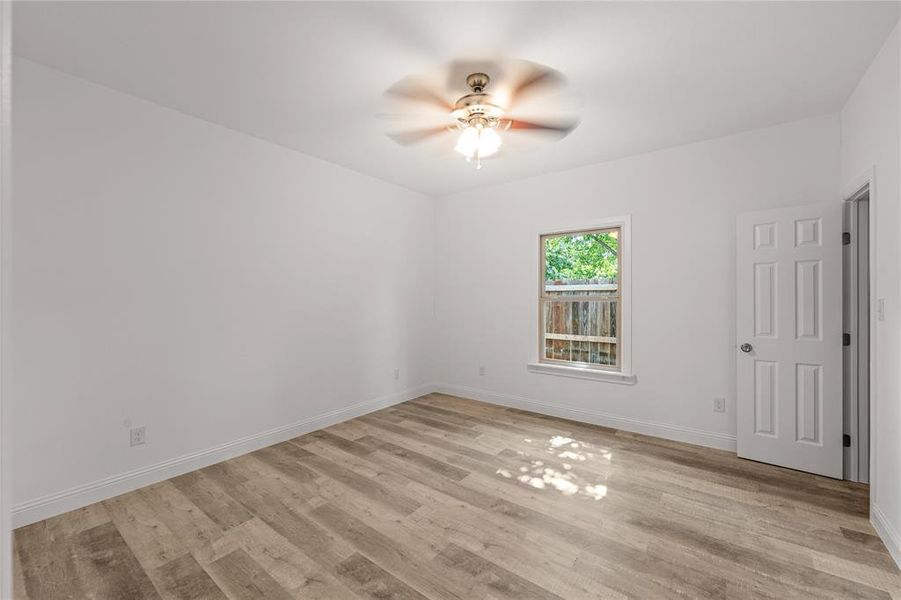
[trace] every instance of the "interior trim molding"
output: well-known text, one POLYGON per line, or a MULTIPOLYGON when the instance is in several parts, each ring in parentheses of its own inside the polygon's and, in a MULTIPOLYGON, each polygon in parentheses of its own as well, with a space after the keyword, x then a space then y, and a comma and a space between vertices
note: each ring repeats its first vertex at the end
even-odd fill
POLYGON ((633 385, 637 383, 637 378, 635 375, 597 369, 581 368, 554 364, 533 362, 527 364, 527 369, 530 373, 551 375, 598 381, 626 385, 633 385))
POLYGON ((483 390, 464 386, 440 383, 435 385, 436 392, 469 398, 498 405, 521 409, 551 416, 559 417, 651 436, 734 452, 736 451, 736 436, 728 434, 622 416, 596 411, 558 405, 522 397, 483 390))
MULTIPOLYGON (((604 412, 557 405, 542 401, 465 386, 442 383, 426 384, 318 415, 165 461, 118 474, 14 505, 12 512, 12 527, 17 528, 232 458, 326 427, 431 393, 437 392, 574 420, 677 441, 730 451, 736 451, 736 439, 734 435, 610 414, 604 412)), ((889 533, 894 531, 882 515, 882 530, 876 523, 877 515, 883 514, 874 507, 873 516, 874 524, 897 562, 901 545, 897 534, 889 533)))
POLYGON ((12 509, 12 527, 16 528, 73 510, 226 460, 323 428, 430 393, 435 386, 426 384, 303 419, 291 424, 285 425, 161 462, 118 474, 14 505, 12 509))
POLYGON ((901 537, 890 521, 877 505, 874 502, 871 506, 871 523, 897 565, 901 568, 901 537))

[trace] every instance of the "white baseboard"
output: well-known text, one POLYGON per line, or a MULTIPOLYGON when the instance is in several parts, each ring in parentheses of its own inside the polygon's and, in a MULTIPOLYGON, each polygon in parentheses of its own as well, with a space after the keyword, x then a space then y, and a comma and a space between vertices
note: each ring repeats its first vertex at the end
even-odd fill
POLYGON ((871 523, 897 565, 901 568, 901 537, 890 521, 877 505, 871 504, 871 523))
POLYGON ((434 391, 539 413, 618 429, 631 432, 735 452, 736 448, 736 439, 734 435, 639 419, 614 415, 598 411, 562 406, 527 398, 487 391, 469 387, 449 384, 435 384, 434 391))
POLYGON ((735 451, 735 436, 680 426, 608 414, 603 412, 560 406, 536 400, 451 384, 428 384, 336 410, 165 461, 105 478, 15 505, 12 511, 12 526, 16 528, 54 516, 241 455, 344 421, 433 392, 440 392, 486 402, 633 432, 720 449, 735 451))
POLYGON ((248 436, 209 448, 105 478, 15 505, 12 510, 12 527, 17 528, 100 501, 247 453, 396 404, 430 393, 434 389, 434 385, 423 385, 304 419, 291 424, 248 436))

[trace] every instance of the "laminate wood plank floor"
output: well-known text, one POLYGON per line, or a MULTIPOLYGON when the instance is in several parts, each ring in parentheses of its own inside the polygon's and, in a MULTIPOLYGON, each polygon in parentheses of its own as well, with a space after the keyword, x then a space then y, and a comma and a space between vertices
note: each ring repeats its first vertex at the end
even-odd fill
POLYGON ((868 521, 868 487, 737 459, 733 454, 530 413, 439 394, 433 394, 19 529, 15 533, 15 600, 97 599, 126 600, 456 599, 460 600, 722 598, 901 599, 901 575, 868 521))

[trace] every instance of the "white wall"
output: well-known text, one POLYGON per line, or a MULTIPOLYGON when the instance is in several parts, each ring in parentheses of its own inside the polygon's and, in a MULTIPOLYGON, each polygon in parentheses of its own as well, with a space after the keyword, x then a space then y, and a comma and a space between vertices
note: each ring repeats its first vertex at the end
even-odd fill
MULTIPOLYGON (((13 418, 15 423, 13 488, 17 525, 193 467, 273 442, 273 437, 252 440, 148 474, 140 469, 370 401, 398 401, 429 380, 427 348, 431 338, 434 202, 428 197, 19 59, 15 63, 14 129, 13 418), (127 422, 147 427, 147 445, 129 449, 127 422), (105 486, 70 495, 72 489, 112 477, 105 486), (122 481, 115 477, 138 470, 140 476, 122 481)), ((348 410, 333 418, 346 418, 373 405, 348 410)))
POLYGON ((832 115, 482 189, 442 199, 438 204, 437 308, 441 356, 436 375, 449 391, 663 436, 734 449, 735 421, 735 215, 742 211, 839 200, 840 118, 832 115), (537 234, 592 224, 606 217, 632 214, 633 364, 639 383, 629 386, 528 373, 525 364, 537 358, 537 234), (727 397, 727 413, 712 412, 713 397, 727 397), (486 376, 478 376, 479 365, 486 366, 486 376))
POLYGON ((901 119, 901 45, 897 26, 854 91, 842 112, 842 185, 846 195, 851 193, 872 173, 871 208, 875 218, 875 295, 885 301, 885 320, 876 324, 874 361, 875 378, 871 387, 872 422, 871 439, 871 515, 877 528, 897 561, 901 562, 901 475, 901 341, 901 296, 899 292, 899 205, 901 162, 899 139, 901 119))

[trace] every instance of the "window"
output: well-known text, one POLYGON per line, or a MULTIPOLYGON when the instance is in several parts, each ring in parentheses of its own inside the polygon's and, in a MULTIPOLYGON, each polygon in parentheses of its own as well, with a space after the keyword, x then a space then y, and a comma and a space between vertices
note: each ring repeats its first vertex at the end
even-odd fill
POLYGON ((628 219, 624 218, 593 228, 540 235, 540 267, 538 363, 528 366, 532 372, 560 374, 626 383, 635 383, 630 371, 628 344, 628 262, 627 251, 628 219))

